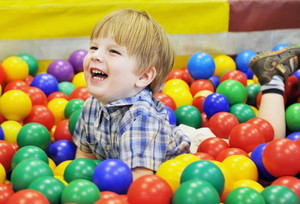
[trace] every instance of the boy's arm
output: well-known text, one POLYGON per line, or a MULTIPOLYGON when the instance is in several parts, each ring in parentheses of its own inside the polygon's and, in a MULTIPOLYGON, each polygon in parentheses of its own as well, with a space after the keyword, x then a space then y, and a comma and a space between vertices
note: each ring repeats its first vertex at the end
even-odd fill
POLYGON ((87 158, 93 160, 97 158, 93 155, 95 154, 93 154, 82 152, 78 147, 76 151, 75 159, 78 158, 87 158))
POLYGON ((135 167, 137 168, 133 168, 132 171, 133 177, 133 181, 142 176, 147 175, 153 175, 154 173, 153 171, 147 168, 139 167, 135 167))

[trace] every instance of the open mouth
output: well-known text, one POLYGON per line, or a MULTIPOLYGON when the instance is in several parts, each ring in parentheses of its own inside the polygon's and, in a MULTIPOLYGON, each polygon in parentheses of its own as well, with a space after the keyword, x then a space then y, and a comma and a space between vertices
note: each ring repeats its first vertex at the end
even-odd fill
POLYGON ((93 79, 99 80, 103 80, 107 78, 108 76, 107 74, 97 69, 91 69, 91 75, 93 79))

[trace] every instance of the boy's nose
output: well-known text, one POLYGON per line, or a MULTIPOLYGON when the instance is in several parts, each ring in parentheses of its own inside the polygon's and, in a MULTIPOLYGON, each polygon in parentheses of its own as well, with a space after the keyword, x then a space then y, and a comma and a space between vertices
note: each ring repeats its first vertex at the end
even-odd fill
POLYGON ((91 58, 92 56, 92 60, 94 60, 102 62, 103 60, 103 56, 98 49, 96 52, 95 50, 94 54, 93 52, 91 58))

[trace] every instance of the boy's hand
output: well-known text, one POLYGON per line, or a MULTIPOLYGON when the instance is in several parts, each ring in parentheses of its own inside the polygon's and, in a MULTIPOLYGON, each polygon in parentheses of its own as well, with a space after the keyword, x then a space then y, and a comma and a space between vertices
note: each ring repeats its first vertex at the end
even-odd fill
POLYGON ((151 170, 143 167, 135 167, 137 168, 133 168, 132 171, 133 177, 133 181, 142 176, 147 175, 152 175, 155 173, 151 170))

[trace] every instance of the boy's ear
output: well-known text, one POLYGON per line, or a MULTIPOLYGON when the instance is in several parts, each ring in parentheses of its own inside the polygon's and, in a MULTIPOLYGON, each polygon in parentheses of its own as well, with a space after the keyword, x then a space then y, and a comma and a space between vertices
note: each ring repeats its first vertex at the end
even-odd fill
POLYGON ((136 83, 136 86, 140 88, 142 88, 146 87, 152 82, 156 75, 156 71, 155 67, 152 67, 150 68, 140 76, 136 83))

